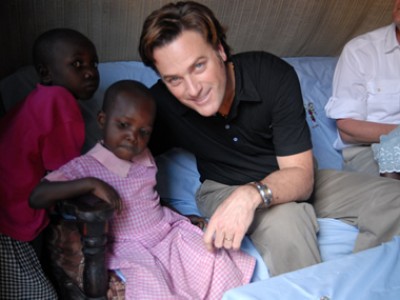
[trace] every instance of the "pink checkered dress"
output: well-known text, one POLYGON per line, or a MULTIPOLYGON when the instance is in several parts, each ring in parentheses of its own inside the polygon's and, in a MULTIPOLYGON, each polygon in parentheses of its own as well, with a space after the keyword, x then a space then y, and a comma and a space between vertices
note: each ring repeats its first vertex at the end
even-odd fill
POLYGON ((226 290, 249 282, 253 273, 255 262, 253 258, 242 252, 219 250, 214 253, 207 252, 202 240, 202 231, 197 227, 193 225, 185 217, 159 205, 159 196, 155 189, 155 176, 157 169, 149 151, 145 151, 131 162, 120 160, 98 143, 89 153, 74 160, 61 168, 59 172, 67 179, 74 179, 92 175, 109 183, 116 188, 123 200, 123 212, 119 215, 115 215, 111 223, 108 262, 109 269, 120 269, 126 278, 126 299, 220 299, 226 290))

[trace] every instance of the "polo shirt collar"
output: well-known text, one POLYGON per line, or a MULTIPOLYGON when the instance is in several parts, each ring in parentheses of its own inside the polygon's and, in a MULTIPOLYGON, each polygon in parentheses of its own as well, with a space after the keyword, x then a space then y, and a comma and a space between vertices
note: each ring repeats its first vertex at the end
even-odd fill
POLYGON ((115 174, 122 177, 127 177, 131 167, 135 164, 141 164, 145 166, 145 167, 149 167, 154 166, 154 163, 150 156, 149 152, 147 149, 140 154, 136 156, 130 161, 123 160, 114 155, 111 151, 104 147, 101 143, 98 143, 87 153, 101 163, 102 165, 115 174))
POLYGON ((261 102, 262 100, 250 76, 247 71, 243 69, 235 62, 235 58, 233 56, 232 61, 234 65, 235 83, 235 101, 237 98, 237 101, 261 102))
POLYGON ((388 28, 385 39, 385 52, 388 53, 392 52, 396 49, 400 49, 400 46, 398 41, 396 37, 396 26, 393 22, 388 28))
POLYGON ((234 98, 227 120, 229 121, 233 119, 237 116, 238 109, 240 102, 261 102, 262 100, 255 86, 253 81, 250 77, 250 75, 235 62, 235 57, 232 57, 232 61, 234 65, 235 85, 235 94, 234 98))

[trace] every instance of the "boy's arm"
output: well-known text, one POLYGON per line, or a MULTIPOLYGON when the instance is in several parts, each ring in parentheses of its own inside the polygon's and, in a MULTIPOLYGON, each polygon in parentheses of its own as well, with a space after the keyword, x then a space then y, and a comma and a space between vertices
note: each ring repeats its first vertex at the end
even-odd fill
POLYGON ((48 208, 56 204, 57 201, 69 199, 84 195, 85 194, 91 193, 109 203, 119 212, 121 211, 122 203, 118 193, 114 188, 102 180, 92 177, 88 177, 69 181, 52 181, 44 180, 35 187, 30 196, 29 203, 32 208, 48 208))

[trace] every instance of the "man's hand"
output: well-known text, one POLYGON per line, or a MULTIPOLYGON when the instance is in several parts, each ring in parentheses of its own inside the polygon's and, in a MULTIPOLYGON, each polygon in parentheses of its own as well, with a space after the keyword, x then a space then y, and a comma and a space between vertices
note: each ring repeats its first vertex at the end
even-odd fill
POLYGON ((203 238, 205 244, 208 250, 212 251, 214 247, 219 248, 233 249, 238 250, 244 237, 254 218, 255 210, 261 202, 261 198, 257 190, 253 187, 249 185, 244 185, 239 187, 226 199, 217 208, 209 221, 206 231, 203 238))

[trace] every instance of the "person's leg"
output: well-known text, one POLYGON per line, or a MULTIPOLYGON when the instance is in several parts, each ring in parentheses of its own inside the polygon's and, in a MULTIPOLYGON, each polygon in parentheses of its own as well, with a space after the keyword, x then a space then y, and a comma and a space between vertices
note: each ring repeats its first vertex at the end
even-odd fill
MULTIPOLYGON (((317 241, 316 234, 318 230, 318 225, 314 211, 311 205, 307 203, 293 203, 295 202, 274 206, 268 209, 257 211, 253 222, 248 232, 251 239, 268 267, 271 276, 273 276, 292 271, 321 262, 317 241)), ((201 213, 206 217, 210 217, 218 206, 227 196, 233 192, 236 186, 229 186, 210 181, 205 181, 198 191, 196 195, 197 204, 201 213)))
POLYGON ((357 172, 367 174, 374 176, 379 176, 379 167, 377 163, 374 158, 373 152, 370 146, 357 146, 346 148, 342 150, 343 160, 344 158, 343 170, 353 172, 357 172))
POLYGON ((57 295, 53 287, 45 275, 41 267, 40 263, 32 246, 27 242, 22 242, 14 240, 0 233, 0 299, 57 299, 57 295))
POLYGON ((299 269, 321 262, 317 239, 318 225, 313 207, 308 203, 300 203, 292 202, 274 206, 266 210, 260 210, 256 212, 255 218, 249 230, 250 237, 269 269, 271 276, 273 276, 299 269))
POLYGON ((396 180, 379 177, 373 177, 363 174, 351 172, 344 172, 332 170, 321 170, 317 172, 314 193, 314 208, 318 217, 339 219, 358 227, 360 232, 357 238, 354 250, 356 252, 377 246, 392 239, 394 235, 400 234, 400 182, 396 180))

